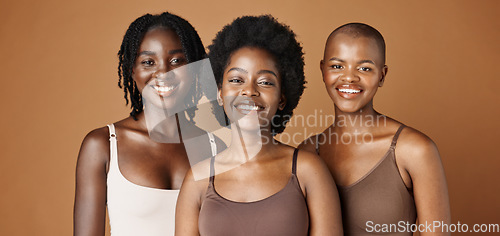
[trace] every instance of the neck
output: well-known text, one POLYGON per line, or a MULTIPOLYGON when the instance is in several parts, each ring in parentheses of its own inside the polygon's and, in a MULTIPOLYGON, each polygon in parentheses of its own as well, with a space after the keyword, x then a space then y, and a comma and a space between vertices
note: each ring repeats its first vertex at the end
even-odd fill
POLYGON ((243 130, 239 128, 237 124, 233 123, 231 125, 231 142, 228 148, 228 151, 231 155, 231 159, 239 163, 244 163, 250 161, 255 157, 262 154, 271 152, 269 151, 277 145, 277 143, 272 135, 268 130, 254 129, 256 130, 243 130))
POLYGON ((335 115, 334 130, 339 133, 353 133, 357 132, 362 133, 372 133, 373 129, 386 124, 386 117, 382 115, 373 109, 373 103, 371 102, 361 109, 355 112, 344 112, 340 110, 336 105, 335 108, 335 115))
POLYGON ((138 120, 143 124, 153 140, 162 143, 181 143, 183 140, 183 134, 189 135, 184 132, 191 123, 187 120, 183 112, 174 115, 168 116, 156 116, 146 117, 143 112, 138 116, 138 120))

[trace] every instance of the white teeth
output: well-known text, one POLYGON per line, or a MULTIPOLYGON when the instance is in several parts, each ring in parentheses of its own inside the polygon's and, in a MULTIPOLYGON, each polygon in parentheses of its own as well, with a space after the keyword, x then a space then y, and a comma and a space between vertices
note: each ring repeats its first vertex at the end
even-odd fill
POLYGON ((166 87, 162 86, 154 86, 155 89, 159 92, 167 92, 172 90, 177 86, 170 86, 166 87))
POLYGON ((348 89, 338 89, 340 92, 352 94, 355 93, 360 93, 361 91, 362 90, 348 89))
POLYGON ((256 110, 260 110, 260 107, 259 106, 247 105, 237 105, 237 108, 241 110, 248 110, 252 111, 256 110))

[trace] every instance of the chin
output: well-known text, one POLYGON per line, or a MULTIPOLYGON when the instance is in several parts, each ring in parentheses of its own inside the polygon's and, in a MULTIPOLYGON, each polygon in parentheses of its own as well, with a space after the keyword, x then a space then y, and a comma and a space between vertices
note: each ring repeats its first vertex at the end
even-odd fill
POLYGON ((242 131, 254 132, 261 129, 260 128, 261 124, 256 116, 244 116, 239 119, 235 120, 231 120, 231 123, 234 124, 236 123, 237 127, 242 131))
POLYGON ((336 108, 342 112, 345 113, 355 113, 360 112, 363 108, 359 106, 340 106, 336 105, 336 108))

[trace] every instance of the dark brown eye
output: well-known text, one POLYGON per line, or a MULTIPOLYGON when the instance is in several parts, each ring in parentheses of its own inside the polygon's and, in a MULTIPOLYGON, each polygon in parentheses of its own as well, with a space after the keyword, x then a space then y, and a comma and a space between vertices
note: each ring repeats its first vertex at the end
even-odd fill
POLYGON ((145 60, 140 62, 142 63, 140 64, 147 66, 151 66, 155 65, 155 62, 152 60, 145 60))
POLYGON ((264 81, 260 82, 260 84, 268 86, 273 86, 274 84, 274 83, 267 81, 264 81))
POLYGON ((239 83, 243 82, 241 79, 237 78, 232 78, 228 80, 228 82, 233 83, 239 83))
POLYGON ((178 65, 185 64, 186 60, 187 59, 181 58, 174 58, 170 60, 171 65, 178 65))

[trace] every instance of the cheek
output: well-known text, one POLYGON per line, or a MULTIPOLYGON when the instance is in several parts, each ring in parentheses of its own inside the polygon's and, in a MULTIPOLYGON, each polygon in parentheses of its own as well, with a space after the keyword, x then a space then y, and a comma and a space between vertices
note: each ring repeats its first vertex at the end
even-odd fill
POLYGON ((181 80, 179 82, 179 86, 181 94, 187 94, 193 86, 196 86, 194 79, 191 77, 184 77, 186 78, 181 78, 181 80))
POLYGON ((276 113, 279 106, 279 104, 281 100, 281 93, 279 89, 277 89, 273 91, 261 92, 260 97, 264 100, 270 105, 270 109, 269 112, 274 114, 275 113, 276 113))
POLYGON ((231 93, 231 89, 230 89, 224 84, 223 84, 220 89, 218 93, 219 98, 221 99, 222 106, 223 106, 226 113, 230 112, 230 109, 229 111, 231 105, 230 105, 234 99, 236 97, 234 93, 231 93))
POLYGON ((367 80, 368 82, 369 80, 368 84, 369 82, 369 86, 378 88, 379 82, 380 77, 378 76, 371 76, 372 77, 367 80))
POLYGON ((143 80, 140 75, 141 74, 134 73, 133 75, 132 73, 132 78, 136 85, 140 93, 141 91, 141 94, 143 90, 145 86, 146 85, 142 82, 143 80))
POLYGON ((223 83, 220 90, 221 91, 220 93, 222 97, 223 98, 228 96, 233 97, 238 96, 240 91, 240 89, 234 86, 229 84, 223 83))
POLYGON ((149 75, 150 77, 151 72, 142 70, 138 70, 134 69, 132 73, 132 77, 134 81, 138 84, 144 84, 147 82, 149 75))
POLYGON ((329 73, 327 72, 323 74, 323 81, 327 87, 328 87, 336 83, 340 75, 339 75, 335 73, 329 73))

